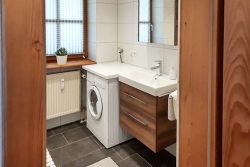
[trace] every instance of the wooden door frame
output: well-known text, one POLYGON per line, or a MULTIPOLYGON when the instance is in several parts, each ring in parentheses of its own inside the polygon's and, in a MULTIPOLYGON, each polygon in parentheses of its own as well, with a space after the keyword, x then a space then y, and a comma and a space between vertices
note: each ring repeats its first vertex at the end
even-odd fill
POLYGON ((206 0, 202 1, 198 0, 182 0, 181 5, 181 20, 180 61, 180 116, 179 161, 180 167, 192 167, 196 166, 221 167, 222 145, 221 137, 222 133, 222 107, 223 65, 223 50, 224 0, 206 0))
POLYGON ((3 68, 4 70, 3 66, 4 62, 3 64, 4 59, 3 54, 3 41, 2 24, 2 0, 0 0, 0 167, 3 166, 4 166, 3 161, 3 143, 4 135, 3 137, 4 124, 3 120, 4 112, 4 98, 3 93, 4 87, 3 89, 4 80, 3 73, 4 75, 3 68))
POLYGON ((44 8, 45 4, 44 0, 27 0, 23 1, 17 0, 2 0, 3 18, 4 51, 5 61, 5 93, 5 106, 4 153, 4 166, 9 167, 15 166, 18 167, 41 167, 45 166, 46 142, 46 119, 46 112, 45 108, 46 94, 46 65, 44 31, 45 31, 44 16, 45 11, 44 8))

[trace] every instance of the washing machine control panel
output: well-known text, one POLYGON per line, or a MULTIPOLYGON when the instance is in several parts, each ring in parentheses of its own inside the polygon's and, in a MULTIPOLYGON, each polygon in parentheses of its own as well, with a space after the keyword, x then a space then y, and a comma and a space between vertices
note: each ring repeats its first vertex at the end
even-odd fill
POLYGON ((88 72, 87 75, 87 80, 91 83, 99 88, 105 89, 107 84, 108 84, 108 80, 107 80, 96 75, 92 73, 88 72))

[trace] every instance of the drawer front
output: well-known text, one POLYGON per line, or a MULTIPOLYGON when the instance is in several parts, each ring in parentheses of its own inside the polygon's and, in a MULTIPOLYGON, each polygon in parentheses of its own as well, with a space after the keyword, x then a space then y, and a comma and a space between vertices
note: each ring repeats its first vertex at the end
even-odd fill
POLYGON ((156 116, 156 97, 152 96, 137 89, 129 86, 120 82, 120 101, 125 105, 132 106, 145 113, 146 114, 155 118, 156 116))
POLYGON ((122 128, 142 142, 144 144, 150 148, 150 149, 155 150, 156 146, 156 132, 155 121, 141 115, 137 112, 132 111, 128 108, 122 105, 120 107, 120 124, 122 128))

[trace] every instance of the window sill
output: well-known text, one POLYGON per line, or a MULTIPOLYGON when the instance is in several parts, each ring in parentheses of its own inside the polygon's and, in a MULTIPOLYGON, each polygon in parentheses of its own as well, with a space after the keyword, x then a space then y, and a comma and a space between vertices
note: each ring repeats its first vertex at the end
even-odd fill
POLYGON ((93 61, 88 59, 81 59, 79 60, 68 60, 67 64, 63 65, 59 65, 55 62, 47 62, 46 67, 47 71, 48 70, 63 69, 80 67, 84 65, 90 65, 95 64, 97 63, 93 61))

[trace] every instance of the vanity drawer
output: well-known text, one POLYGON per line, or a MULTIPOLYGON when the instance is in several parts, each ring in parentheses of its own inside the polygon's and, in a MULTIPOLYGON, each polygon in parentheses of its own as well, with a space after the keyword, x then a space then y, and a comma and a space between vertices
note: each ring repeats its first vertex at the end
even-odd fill
POLYGON ((124 129, 139 140, 144 144, 150 148, 150 149, 154 150, 156 146, 155 147, 156 139, 155 135, 156 133, 156 125, 154 120, 150 120, 150 118, 145 117, 137 112, 135 112, 124 106, 121 106, 120 109, 120 124, 123 129, 124 129))
POLYGON ((152 96, 137 89, 129 86, 125 84, 120 82, 120 101, 124 103, 124 105, 130 105, 153 117, 157 116, 156 115, 156 97, 152 96))
POLYGON ((129 133, 136 138, 153 151, 157 152, 176 142, 176 121, 169 121, 167 112, 168 106, 168 95, 161 97, 155 97, 150 95, 130 86, 120 82, 120 123, 121 127, 129 133))

